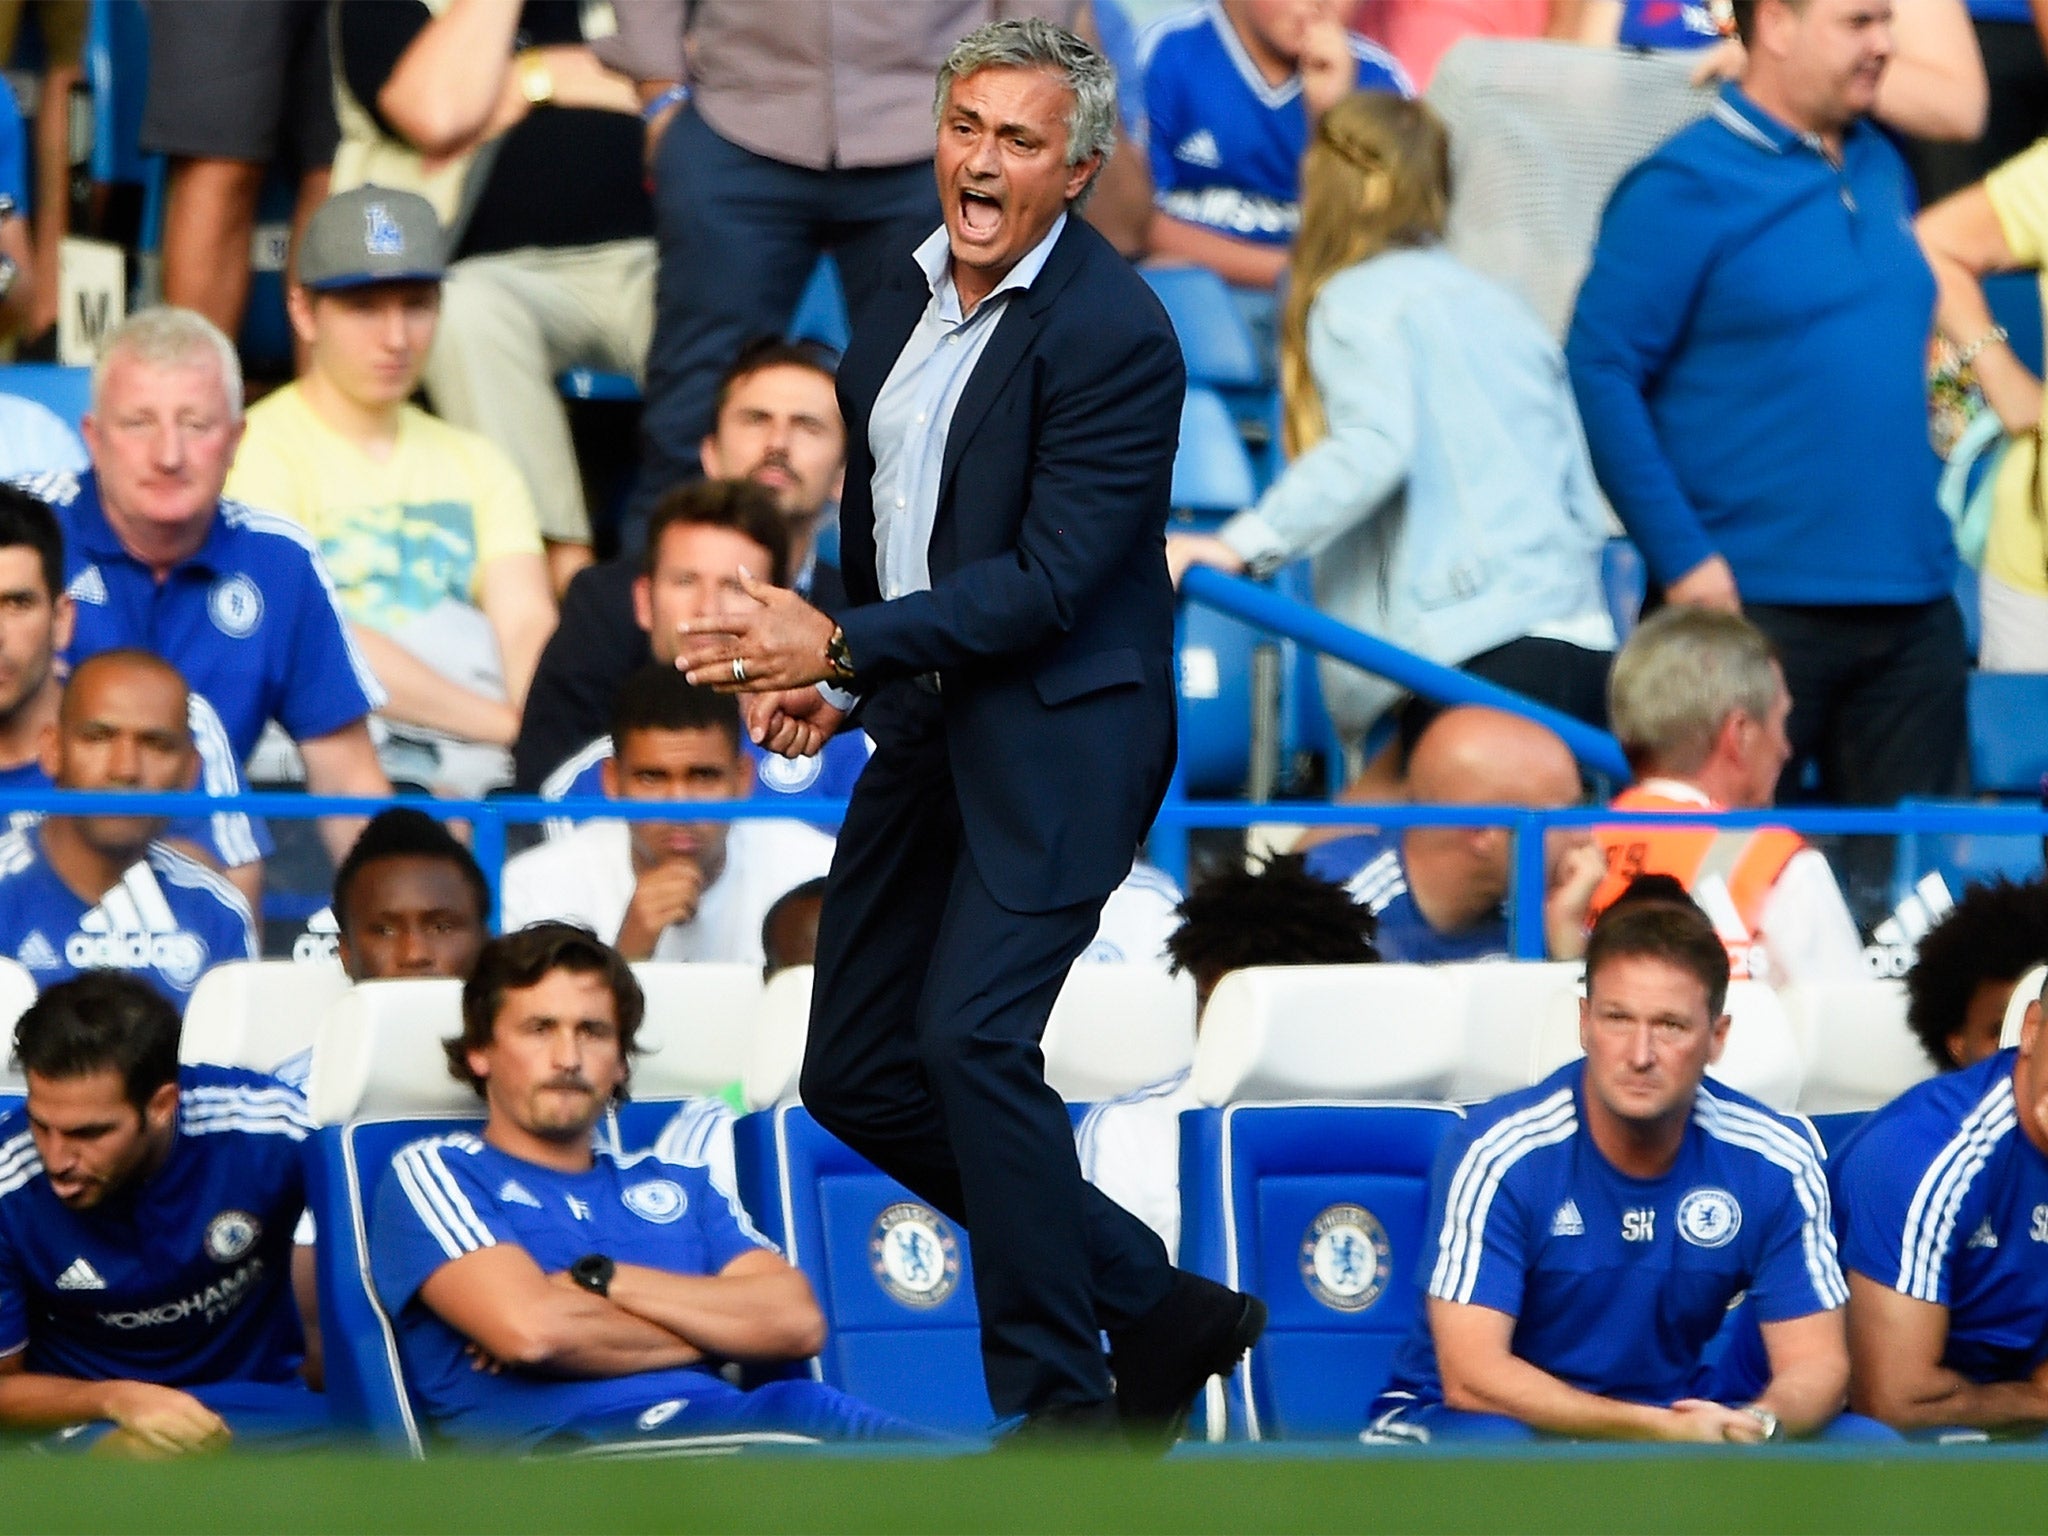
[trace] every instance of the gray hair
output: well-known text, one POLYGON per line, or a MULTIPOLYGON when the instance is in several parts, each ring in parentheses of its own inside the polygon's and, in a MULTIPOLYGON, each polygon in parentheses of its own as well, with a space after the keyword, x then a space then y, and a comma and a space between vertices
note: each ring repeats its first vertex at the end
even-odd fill
POLYGON ((92 406, 96 415, 100 409, 106 375, 118 356, 153 367, 177 366, 208 358, 216 362, 233 421, 243 416, 243 378, 235 346, 217 326, 194 310, 158 304, 136 311, 111 333, 94 364, 90 381, 92 406))
MULTIPOLYGON (((943 115, 953 84, 986 68, 1041 69, 1055 76, 1074 98, 1066 120, 1068 166, 1077 165, 1095 156, 1106 162, 1115 147, 1117 120, 1116 72, 1099 52, 1070 31, 1037 17, 1019 17, 988 22, 955 44, 938 71, 934 104, 935 121, 943 115)), ((1074 201, 1076 207, 1093 191, 1093 178, 1074 201)))
POLYGON ((1758 628, 1737 615, 1695 607, 1671 606, 1646 619, 1615 658, 1608 682, 1611 725, 1633 764, 1678 775, 1696 771, 1707 759, 1724 721, 1737 710, 1763 721, 1776 704, 1782 684, 1774 645, 1758 628))

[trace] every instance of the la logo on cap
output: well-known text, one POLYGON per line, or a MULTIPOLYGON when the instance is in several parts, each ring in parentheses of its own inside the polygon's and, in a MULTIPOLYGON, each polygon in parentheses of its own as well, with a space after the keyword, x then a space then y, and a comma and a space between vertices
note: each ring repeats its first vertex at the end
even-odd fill
POLYGON ((365 215, 366 223, 365 244, 366 252, 372 256, 400 256, 404 254, 405 245, 402 227, 390 216, 385 204, 374 202, 366 206, 365 215))

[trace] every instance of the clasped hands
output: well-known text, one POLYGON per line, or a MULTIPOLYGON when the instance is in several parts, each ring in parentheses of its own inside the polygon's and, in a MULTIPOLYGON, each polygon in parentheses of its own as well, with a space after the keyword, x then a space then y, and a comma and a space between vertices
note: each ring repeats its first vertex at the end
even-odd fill
POLYGON ((743 589, 759 606, 687 620, 678 625, 679 646, 676 664, 691 684, 742 695, 743 716, 750 739, 765 750, 790 758, 815 755, 843 722, 846 713, 827 701, 814 685, 832 676, 825 652, 836 626, 832 620, 793 592, 758 580, 743 567, 739 573, 743 589))

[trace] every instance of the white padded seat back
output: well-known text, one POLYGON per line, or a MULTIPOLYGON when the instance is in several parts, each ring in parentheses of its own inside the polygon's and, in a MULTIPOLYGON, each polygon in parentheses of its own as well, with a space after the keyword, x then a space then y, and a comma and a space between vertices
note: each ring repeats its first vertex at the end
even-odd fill
POLYGON ((407 1115, 465 1116, 482 1113, 482 1101, 469 1086, 451 1077, 442 1043, 461 1034, 461 980, 449 978, 410 978, 364 982, 351 988, 331 1005, 316 1034, 307 1095, 312 1116, 321 1124, 341 1124, 353 1119, 407 1115))
POLYGON ((779 1104, 798 1102, 800 1073, 807 1038, 814 969, 807 965, 786 968, 770 978, 763 989, 743 1077, 744 1100, 750 1110, 767 1109, 779 1104))
POLYGON ((1933 1073, 1933 1066, 1906 1021, 1907 999, 1902 980, 1872 979, 1858 982, 1806 984, 1785 989, 1779 994, 1801 1055, 1803 1078, 1799 1108, 1810 1115, 1874 1110, 1933 1073))
POLYGON ((304 961, 285 960, 229 961, 214 966, 200 978, 187 1003, 180 1040, 180 1060, 186 1063, 224 1065, 266 1072, 310 1049, 322 1018, 350 984, 338 961, 328 958, 304 961))
POLYGON ((2009 999, 2001 1031, 2000 1049, 2016 1047, 2019 1043, 2028 1005, 2040 999, 2044 982, 2048 982, 2048 965, 2035 966, 2017 982, 2009 999))
POLYGON ((637 1042, 640 1049, 632 1065, 631 1096, 637 1099, 669 1099, 717 1093, 742 1079, 762 990, 760 968, 742 963, 650 961, 634 963, 631 968, 646 997, 646 1011, 637 1042))
POLYGON ((1435 969, 1423 965, 1352 965, 1248 968, 1226 975, 1209 998, 1195 1055, 1192 1086, 1204 1104, 1310 1099, 1446 1098, 1462 1056, 1462 1019, 1449 1002, 1455 990, 1435 969))
POLYGON ((1074 965, 1057 999, 1042 1040, 1047 1082, 1069 1103, 1090 1103, 1114 1098, 1182 1073, 1191 1066, 1195 1047, 1195 992, 1192 978, 1184 973, 1170 976, 1157 964, 1098 962, 1074 965))
POLYGON ((1529 1085, 1543 1075, 1535 1071, 1536 1053, 1547 1023, 1554 1015, 1569 1012, 1574 1031, 1583 967, 1579 962, 1472 962, 1438 967, 1439 974, 1458 991, 1463 1020, 1463 1052, 1451 1095, 1460 1102, 1479 1102, 1529 1085))
MULTIPOLYGON (((1777 994, 1765 983, 1744 980, 1730 983, 1725 1010, 1732 1020, 1721 1058, 1707 1070, 1709 1076, 1781 1112, 1792 1113, 1798 1106, 1804 1073, 1798 1045, 1777 994)), ((1578 995, 1556 1000, 1545 1018, 1535 1053, 1533 1083, 1582 1054, 1578 1029, 1578 995)))

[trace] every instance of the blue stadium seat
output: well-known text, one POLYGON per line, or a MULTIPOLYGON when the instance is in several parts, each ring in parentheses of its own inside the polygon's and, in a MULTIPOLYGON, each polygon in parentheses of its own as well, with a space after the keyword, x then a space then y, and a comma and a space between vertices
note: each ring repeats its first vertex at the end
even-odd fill
POLYGON ((1176 651, 1180 730, 1178 772, 1188 795, 1237 795, 1247 782, 1250 757, 1253 650, 1267 639, 1261 632, 1203 605, 1188 602, 1180 607, 1176 651))
POLYGON ((1412 1276, 1426 1240, 1428 1175, 1440 1141, 1463 1115, 1453 1106, 1406 1103, 1249 1103, 1186 1112, 1181 1119, 1182 1265, 1262 1297, 1271 1311, 1267 1332, 1238 1370, 1226 1395, 1231 1438, 1351 1438, 1360 1429, 1421 1304, 1412 1276))
POLYGON ((2039 795, 2044 774, 2048 774, 2048 674, 1972 672, 1969 677, 1968 708, 1972 789, 1977 793, 2034 799, 2039 795))
MULTIPOLYGON (((1909 893, 1929 874, 1939 874, 1951 893, 1959 894, 1966 886, 2002 877, 2022 882, 2040 876, 2043 869, 2042 838, 2031 834, 1968 832, 1959 833, 1907 832, 1896 837, 1892 895, 1895 903, 1909 893)), ((1974 802, 1908 798, 1899 801, 1900 810, 1958 810, 1974 802)))
POLYGON ((99 184, 137 184, 144 190, 138 247, 145 264, 154 259, 160 248, 167 169, 163 157, 143 153, 139 143, 148 71, 148 20, 141 0, 91 0, 83 64, 92 104, 93 140, 89 163, 90 176, 99 184))
POLYGON ((912 1421, 964 1433, 983 1433, 994 1419, 983 1380, 972 1274, 965 1234, 819 1127, 800 1105, 783 1105, 743 1117, 734 1132, 741 1201, 762 1229, 809 1278, 829 1322, 829 1340, 813 1366, 817 1378, 912 1421))
POLYGON ((326 1393, 337 1425, 384 1450, 417 1459, 425 1453, 419 1412, 405 1384, 392 1322, 373 1290, 364 1238, 378 1183, 398 1148, 416 1138, 478 1128, 480 1118, 410 1116, 367 1120, 319 1129, 309 1167, 310 1200, 320 1234, 317 1269, 326 1393))
POLYGON ((822 255, 807 282, 786 330, 788 338, 816 341, 841 352, 845 351, 850 335, 850 323, 840 275, 835 260, 827 253, 822 255))
POLYGON ((2041 279, 2033 271, 1994 274, 1983 281, 1983 290, 1994 320, 2008 330, 2010 348, 2025 365, 2038 375, 2042 371, 2044 353, 2041 279))
POLYGON ((32 400, 43 405, 75 429, 91 406, 91 369, 40 363, 18 363, 0 369, 0 392, 32 400))
POLYGON ((1156 267, 1142 269, 1142 275, 1163 304, 1179 338, 1190 383, 1248 389, 1260 386, 1262 379, 1254 339, 1222 279, 1206 269, 1197 267, 1156 267))
POLYGON ((1231 514, 1253 504, 1257 497, 1252 463, 1226 404, 1212 389, 1191 383, 1182 406, 1179 445, 1173 468, 1171 499, 1175 508, 1210 514, 1231 514))
POLYGON ((1967 652, 1973 663, 1978 656, 1981 640, 1981 606, 1979 573, 1972 567, 1959 559, 1954 594, 1962 622, 1967 652))
POLYGON ((566 370, 556 378, 558 390, 565 398, 593 401, 631 403, 642 399, 639 388, 630 375, 578 367, 566 370))

